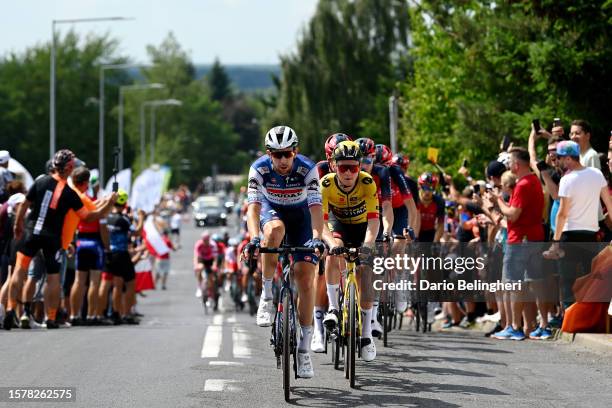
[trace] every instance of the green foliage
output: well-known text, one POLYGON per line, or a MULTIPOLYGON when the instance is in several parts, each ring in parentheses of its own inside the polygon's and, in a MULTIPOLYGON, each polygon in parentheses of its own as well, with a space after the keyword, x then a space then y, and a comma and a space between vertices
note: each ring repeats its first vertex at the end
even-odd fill
POLYGON ((223 101, 227 99, 231 96, 230 80, 224 68, 221 64, 218 58, 216 58, 212 67, 210 71, 207 75, 207 80, 211 93, 211 98, 216 101, 223 101))
POLYGON ((440 160, 444 166, 457 170, 465 156, 479 175, 487 161, 495 157, 502 137, 509 134, 516 145, 526 145, 532 118, 540 118, 543 126, 550 127, 553 117, 561 117, 567 129, 571 120, 580 117, 592 122, 596 131, 591 141, 610 130, 610 101, 612 96, 609 68, 612 61, 611 24, 612 9, 601 1, 491 2, 490 1, 423 1, 411 9, 413 71, 402 85, 402 100, 401 141, 418 168, 424 167, 426 160, 426 146, 434 146, 442 149, 440 160))
POLYGON ((292 126, 299 134, 301 150, 307 154, 320 154, 326 136, 335 132, 344 132, 359 137, 364 133, 378 140, 387 140, 388 126, 380 115, 392 90, 395 72, 394 65, 400 53, 407 48, 408 10, 406 1, 394 0, 320 0, 314 16, 302 33, 295 53, 281 57, 282 77, 280 84, 277 107, 264 121, 264 129, 282 123, 292 126), (382 94, 384 99, 377 99, 382 94))
MULTIPOLYGON (((117 56, 118 43, 107 35, 101 36, 90 35, 83 40, 71 31, 64 35, 56 34, 56 122, 57 148, 69 147, 91 167, 98 167, 98 133, 99 113, 98 109, 99 67, 101 62, 114 64, 123 63, 127 59, 117 56)), ((44 172, 44 163, 49 157, 49 120, 50 44, 40 44, 20 54, 11 53, 0 59, 0 145, 26 166, 34 175, 44 172)), ((120 71, 106 71, 107 81, 114 84, 126 83, 125 74, 120 71)), ((106 109, 107 135, 116 134, 115 123, 106 109)), ((107 106, 117 99, 116 89, 107 88, 107 106)), ((112 168, 112 157, 107 157, 106 168, 112 168)), ((114 143, 114 139, 107 144, 107 150, 114 143)))

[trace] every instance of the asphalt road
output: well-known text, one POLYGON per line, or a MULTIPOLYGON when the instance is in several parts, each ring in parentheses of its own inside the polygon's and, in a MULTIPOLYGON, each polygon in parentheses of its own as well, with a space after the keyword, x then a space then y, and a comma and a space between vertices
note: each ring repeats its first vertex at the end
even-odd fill
MULTIPOLYGON (((269 345, 270 328, 258 328, 248 313, 234 312, 229 301, 225 302, 224 312, 205 316, 200 301, 194 297, 195 286, 191 268, 191 247, 201 231, 188 222, 183 227, 183 248, 172 255, 172 269, 167 291, 151 291, 146 298, 139 298, 139 310, 146 315, 141 325, 93 328, 81 327, 51 331, 41 330, 0 332, 0 387, 48 386, 76 388, 76 402, 66 404, 81 407, 273 407, 284 405, 281 376, 269 345)), ((378 358, 372 363, 357 362, 358 389, 351 390, 342 373, 333 369, 328 355, 314 354, 315 378, 297 380, 292 395, 292 405, 311 407, 395 407, 609 407, 612 400, 612 356, 597 355, 566 344, 529 341, 505 342, 486 339, 473 332, 432 333, 425 335, 404 329, 390 334, 391 347, 385 349, 378 343, 378 358)), ((0 404, 0 406, 37 407, 42 403, 0 404)), ((65 406, 61 404, 47 403, 42 406, 65 406)))

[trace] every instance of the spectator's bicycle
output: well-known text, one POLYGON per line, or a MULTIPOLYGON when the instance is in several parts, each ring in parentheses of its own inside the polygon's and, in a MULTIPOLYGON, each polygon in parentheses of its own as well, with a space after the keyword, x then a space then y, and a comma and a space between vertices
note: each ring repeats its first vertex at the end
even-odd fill
POLYGON ((290 394, 291 357, 293 360, 292 364, 295 377, 297 380, 297 347, 298 343, 297 334, 295 295, 292 285, 293 267, 293 263, 289 257, 291 254, 302 253, 314 254, 315 249, 306 247, 299 247, 284 246, 277 248, 259 248, 259 253, 272 253, 280 255, 278 261, 282 268, 282 280, 279 295, 279 302, 272 327, 271 340, 277 362, 277 368, 282 369, 283 375, 283 388, 285 401, 289 402, 290 394))

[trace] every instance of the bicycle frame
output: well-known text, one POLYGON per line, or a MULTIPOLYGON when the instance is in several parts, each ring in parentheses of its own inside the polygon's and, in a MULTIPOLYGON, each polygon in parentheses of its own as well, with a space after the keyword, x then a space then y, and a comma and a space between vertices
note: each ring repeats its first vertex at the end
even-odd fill
POLYGON ((362 323, 360 299, 360 293, 356 277, 356 263, 354 259, 349 258, 347 261, 347 266, 344 290, 345 296, 343 300, 344 303, 342 313, 343 324, 341 333, 343 337, 347 337, 347 325, 349 318, 348 304, 349 300, 347 295, 351 284, 355 285, 356 302, 358 319, 357 332, 361 334, 362 328, 362 323))

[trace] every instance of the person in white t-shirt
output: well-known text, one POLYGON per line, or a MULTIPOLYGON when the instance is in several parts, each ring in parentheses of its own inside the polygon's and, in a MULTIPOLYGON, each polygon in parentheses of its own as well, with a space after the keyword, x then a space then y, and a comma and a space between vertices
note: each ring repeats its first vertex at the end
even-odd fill
MULTIPOLYGON (((590 272, 590 264, 596 253, 595 245, 589 243, 596 243, 596 234, 599 229, 598 218, 599 203, 600 197, 607 209, 612 210, 612 200, 609 193, 607 182, 599 169, 583 166, 580 161, 580 146, 574 141, 563 141, 557 144, 557 156, 561 167, 566 173, 561 179, 558 193, 560 202, 552 248, 544 253, 544 257, 559 257, 564 256, 560 263, 560 276, 562 291, 562 301, 566 307, 574 301, 572 287, 577 277, 590 272), (578 275, 578 265, 582 265, 580 275, 578 275), (564 249, 560 249, 559 242, 563 242, 564 249), (579 245, 575 243, 587 243, 579 245)), ((612 215, 609 211, 608 217, 612 220, 612 215)))
POLYGON ((571 140, 579 145, 580 149, 580 165, 587 167, 594 167, 601 170, 601 165, 598 154, 592 147, 590 143, 591 137, 591 125, 585 120, 578 119, 571 122, 570 135, 571 140))
POLYGON ((180 247, 180 232, 182 219, 180 213, 176 210, 172 216, 171 215, 170 224, 171 234, 173 243, 177 248, 180 247))

